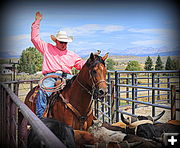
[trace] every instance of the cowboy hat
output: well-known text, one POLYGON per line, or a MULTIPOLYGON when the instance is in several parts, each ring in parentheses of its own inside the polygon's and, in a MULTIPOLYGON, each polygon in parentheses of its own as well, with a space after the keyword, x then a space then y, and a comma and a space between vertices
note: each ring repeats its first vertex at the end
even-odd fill
POLYGON ((63 42, 72 42, 73 41, 73 37, 71 36, 67 36, 67 33, 64 31, 60 31, 54 36, 55 35, 51 35, 51 39, 55 42, 56 42, 56 40, 63 42))

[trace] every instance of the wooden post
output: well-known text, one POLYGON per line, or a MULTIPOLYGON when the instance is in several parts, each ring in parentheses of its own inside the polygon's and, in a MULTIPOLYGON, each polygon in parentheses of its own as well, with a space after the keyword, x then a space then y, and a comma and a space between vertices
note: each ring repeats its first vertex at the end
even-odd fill
POLYGON ((14 104, 12 100, 11 101, 11 122, 10 120, 11 128, 10 126, 11 131, 10 135, 11 139, 10 137, 11 141, 10 139, 11 143, 12 144, 10 144, 12 148, 15 147, 13 148, 17 147, 17 142, 16 144, 17 140, 16 137, 17 139, 17 135, 16 131, 17 133, 16 128, 17 130, 16 125, 16 120, 17 110, 16 112, 17 108, 15 104, 14 104))
POLYGON ((0 131, 1 129, 0 134, 0 145, 1 143, 2 147, 6 147, 9 145, 7 145, 8 141, 7 143, 7 137, 6 133, 7 135, 6 126, 7 126, 6 121, 6 102, 4 98, 6 98, 6 94, 7 96, 6 92, 5 92, 3 87, 1 85, 0 90, 0 95, 1 93, 0 98, 0 129, 1 127, 0 131))
POLYGON ((31 80, 30 85, 30 90, 34 89, 33 88, 33 82, 31 80))
POLYGON ((28 136, 27 125, 28 121, 25 119, 20 110, 18 110, 18 148, 26 148, 27 146, 27 140, 28 136))
POLYGON ((7 123, 6 124, 7 130, 6 128, 7 132, 7 137, 6 138, 9 143, 10 141, 10 137, 11 129, 10 125, 11 121, 11 112, 10 103, 11 99, 10 101, 10 96, 8 95, 6 95, 6 106, 7 106, 6 110, 7 108, 6 112, 7 110, 6 114, 7 112, 6 117, 7 123))
POLYGON ((176 86, 175 85, 171 85, 171 120, 176 120, 176 86))

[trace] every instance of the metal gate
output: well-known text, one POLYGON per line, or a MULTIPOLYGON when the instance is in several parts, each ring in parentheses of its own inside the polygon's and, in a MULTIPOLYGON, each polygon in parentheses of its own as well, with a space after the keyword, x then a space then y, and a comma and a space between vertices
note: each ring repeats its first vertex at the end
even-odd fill
POLYGON ((111 123, 120 121, 120 112, 132 116, 136 116, 136 109, 140 103, 146 106, 152 106, 152 116, 155 116, 156 112, 155 113, 155 108, 162 108, 166 109, 171 110, 171 119, 177 119, 179 116, 180 107, 178 106, 180 102, 179 99, 179 77, 180 71, 174 70, 172 71, 168 70, 163 71, 108 71, 107 80, 108 88, 108 92, 107 97, 99 99, 94 103, 94 108, 95 114, 99 120, 105 121, 111 123), (127 105, 131 107, 131 113, 129 113, 121 109, 121 107, 127 105), (170 103, 170 106, 162 105, 161 102, 166 103, 170 103), (144 98, 148 101, 139 101, 144 98))

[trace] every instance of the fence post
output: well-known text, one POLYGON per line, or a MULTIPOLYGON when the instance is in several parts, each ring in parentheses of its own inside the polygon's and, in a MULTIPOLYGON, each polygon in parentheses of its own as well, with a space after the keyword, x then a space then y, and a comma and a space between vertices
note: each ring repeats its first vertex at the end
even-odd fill
POLYGON ((98 110, 97 105, 97 100, 94 100, 94 112, 96 117, 98 118, 97 115, 97 111, 98 113, 97 108, 98 110))
MULTIPOLYGON (((167 95, 167 103, 170 103, 171 100, 170 100, 170 92, 169 91, 167 92, 168 95, 167 95)), ((167 78, 167 88, 170 88, 171 86, 170 86, 170 78, 169 77, 167 78)), ((168 75, 169 76, 169 75, 168 75)))
POLYGON ((115 122, 114 121, 114 116, 115 114, 114 109, 115 111, 114 106, 114 81, 111 81, 111 123, 115 122))
POLYGON ((171 120, 176 120, 176 86, 175 85, 171 85, 171 120))
MULTIPOLYGON (((137 74, 134 74, 135 77, 134 82, 135 86, 137 86, 138 82, 138 78, 137 74)), ((138 93, 138 89, 136 87, 135 90, 135 95, 134 99, 137 100, 138 93)), ((137 108, 137 102, 135 105, 135 108, 137 108)))
MULTIPOLYGON (((135 98, 135 88, 132 88, 132 100, 136 99, 135 98)), ((135 104, 136 103, 132 102, 132 114, 135 114, 135 104)), ((134 86, 134 81, 135 83, 134 79, 134 75, 136 74, 132 73, 132 86, 134 86)))
POLYGON ((14 82, 14 86, 13 91, 18 97, 19 84, 17 81, 15 84, 14 82))
POLYGON ((26 148, 27 146, 28 131, 27 127, 28 121, 25 119, 20 110, 18 110, 18 148, 26 148))
MULTIPOLYGON (((155 91, 156 90, 152 89, 152 104, 156 103, 155 102, 155 91)), ((155 73, 152 73, 152 87, 156 86, 155 85, 155 73)), ((152 117, 156 116, 155 115, 155 108, 156 107, 152 106, 152 117)))
POLYGON ((108 110, 109 122, 111 125, 112 121, 112 92, 111 94, 112 90, 112 83, 110 73, 108 73, 108 79, 107 77, 108 85, 108 97, 107 95, 108 101, 108 106, 109 104, 108 110))
MULTIPOLYGON (((126 98, 129 98, 129 87, 126 87, 126 98)), ((128 85, 129 83, 129 74, 127 74, 126 84, 128 85)), ((127 104, 129 104, 129 101, 126 101, 127 104)))
POLYGON ((11 133, 10 138, 11 136, 10 140, 12 143, 12 147, 17 147, 17 132, 16 134, 17 130, 16 120, 17 112, 17 108, 15 104, 14 104, 12 100, 11 101, 11 106, 10 104, 11 108, 11 118, 10 118, 11 120, 10 124, 11 128, 10 126, 11 130, 10 135, 11 133))
POLYGON ((118 80, 118 74, 116 70, 115 73, 115 88, 116 102, 116 107, 115 105, 116 111, 116 122, 119 122, 119 111, 118 113, 119 107, 119 93, 118 80))
POLYGON ((102 120, 104 123, 104 112, 105 108, 104 110, 105 104, 104 106, 105 100, 104 96, 102 99, 101 97, 102 101, 101 106, 102 116, 102 120))
POLYGON ((34 89, 33 88, 33 82, 31 80, 30 85, 30 90, 34 89))
MULTIPOLYGON (((149 88, 150 78, 150 73, 148 73, 148 86, 149 88)), ((149 89, 148 88, 148 103, 150 99, 150 96, 149 98, 150 94, 149 89)))
POLYGON ((7 111, 6 114, 7 112, 6 117, 6 124, 7 130, 6 128, 7 132, 7 141, 10 141, 10 134, 8 133, 11 133, 11 125, 10 127, 11 123, 11 110, 10 106, 11 100, 9 95, 6 95, 6 100, 5 98, 6 104, 6 108, 7 106, 6 111, 7 111))
POLYGON ((0 94, 1 94, 0 98, 1 96, 0 101, 0 120, 1 118, 0 122, 0 126, 1 130, 0 135, 0 142, 3 147, 7 147, 8 145, 7 146, 6 131, 6 115, 5 117, 6 113, 6 106, 5 106, 6 104, 5 99, 2 98, 6 98, 6 93, 4 93, 4 89, 0 84, 1 88, 0 86, 0 94))
MULTIPOLYGON (((159 89, 160 86, 160 74, 158 73, 157 83, 159 83, 157 85, 159 89)), ((160 100, 160 91, 158 89, 157 94, 158 92, 157 100, 160 100)))

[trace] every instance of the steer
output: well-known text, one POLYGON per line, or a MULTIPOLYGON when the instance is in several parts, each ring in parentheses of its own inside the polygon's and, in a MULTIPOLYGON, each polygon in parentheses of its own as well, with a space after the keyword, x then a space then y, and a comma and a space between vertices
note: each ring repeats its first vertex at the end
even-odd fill
POLYGON ((131 133, 132 133, 141 137, 148 138, 148 139, 152 139, 156 137, 160 137, 163 133, 180 133, 180 125, 176 125, 172 123, 176 122, 177 123, 179 121, 172 121, 168 123, 154 123, 154 121, 158 120, 163 115, 165 111, 162 112, 162 113, 157 116, 156 117, 155 119, 151 117, 148 118, 144 116, 139 116, 136 121, 131 122, 127 119, 124 118, 123 114, 121 114, 121 120, 127 125, 126 132, 131 133))
MULTIPOLYGON (((54 133, 57 137, 58 138, 65 144, 67 148, 75 148, 74 132, 73 129, 64 123, 61 122, 54 119, 48 118, 42 118, 41 121, 54 133)), ((45 146, 43 145, 42 144, 40 138, 36 135, 33 129, 30 129, 30 130, 28 138, 28 148, 37 148, 45 146)), ((48 137, 47 138, 48 140, 48 137)))
POLYGON ((157 148, 162 147, 162 144, 159 142, 157 142, 152 140, 148 140, 144 138, 140 137, 139 137, 136 135, 129 134, 123 133, 121 130, 124 128, 116 127, 112 130, 108 129, 110 127, 109 124, 104 123, 100 125, 98 123, 97 126, 94 127, 88 130, 90 131, 88 132, 92 133, 92 134, 98 143, 98 146, 103 147, 109 148, 114 147, 112 148, 117 147, 123 148, 126 147, 134 147, 139 148, 143 147, 150 148, 156 147, 157 148), (115 129, 116 128, 120 131, 115 131, 115 129))

